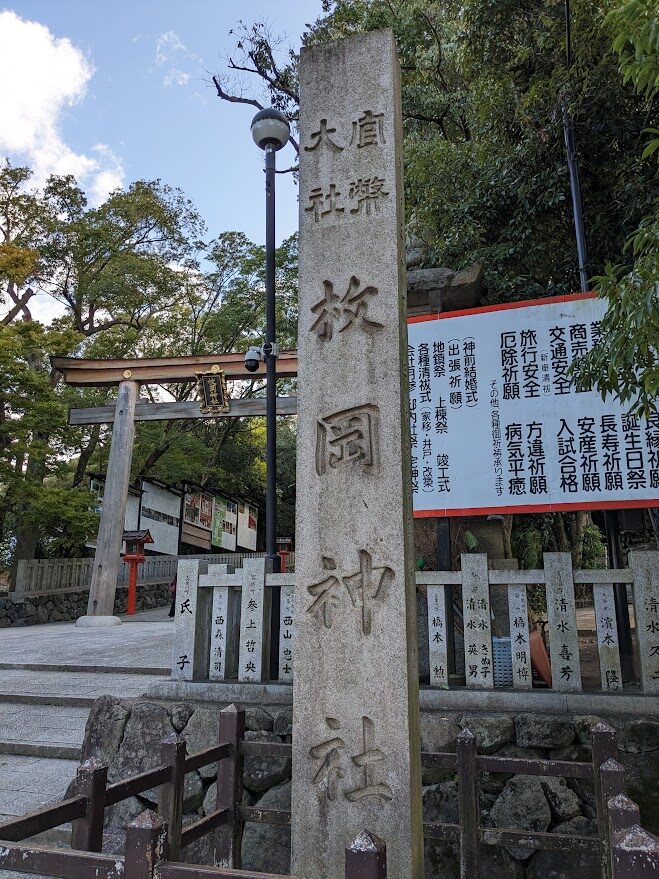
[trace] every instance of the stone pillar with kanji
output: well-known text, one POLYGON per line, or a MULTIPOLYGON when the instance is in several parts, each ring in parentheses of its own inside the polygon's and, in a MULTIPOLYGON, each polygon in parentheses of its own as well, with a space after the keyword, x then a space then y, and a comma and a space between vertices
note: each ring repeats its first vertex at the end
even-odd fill
POLYGON ((300 260, 298 425, 292 825, 292 873, 304 879, 335 879, 344 873, 345 849, 365 828, 386 841, 389 879, 422 879, 423 867, 415 584, 413 565, 409 420, 406 362, 407 349, 399 70, 393 34, 386 29, 302 49, 300 68, 300 260))

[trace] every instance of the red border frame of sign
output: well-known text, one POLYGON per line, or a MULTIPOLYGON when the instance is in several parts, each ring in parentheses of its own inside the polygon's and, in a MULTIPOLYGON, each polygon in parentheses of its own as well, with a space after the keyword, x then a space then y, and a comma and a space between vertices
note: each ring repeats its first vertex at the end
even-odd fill
MULTIPOLYGON (((448 517, 480 515, 548 512, 581 510, 644 508, 659 506, 659 498, 653 499, 622 501, 604 501, 546 504, 528 504, 522 505, 447 509, 421 510, 413 512, 413 518, 425 518, 448 517)), ((408 317, 407 323, 411 324, 518 308, 596 298, 598 294, 586 292, 520 301, 446 312, 408 317)))

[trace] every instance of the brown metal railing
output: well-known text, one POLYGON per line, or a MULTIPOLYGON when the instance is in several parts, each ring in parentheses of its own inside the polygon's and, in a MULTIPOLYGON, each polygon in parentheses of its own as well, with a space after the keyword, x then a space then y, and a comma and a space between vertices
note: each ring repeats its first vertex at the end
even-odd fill
MULTIPOLYGON (((161 743, 160 766, 108 786, 106 766, 91 758, 78 768, 74 797, 0 825, 0 868, 69 879, 241 879, 294 879, 241 869, 240 843, 245 822, 288 825, 291 819, 291 811, 242 806, 242 762, 244 756, 277 757, 290 756, 291 744, 244 741, 245 710, 231 705, 220 713, 219 744, 187 757, 185 740, 173 733, 161 743), (147 810, 127 827, 124 857, 102 855, 104 808, 158 786, 158 812, 147 810), (186 774, 214 763, 218 763, 215 811, 183 828, 183 794, 186 774), (199 838, 213 833, 214 862, 224 866, 208 867, 180 863, 181 852, 199 838), (25 842, 31 837, 72 820, 71 850, 54 849, 25 842)), ((614 729, 600 722, 592 730, 592 763, 477 755, 477 738, 466 728, 457 738, 456 753, 422 753, 423 767, 457 772, 458 782, 459 823, 425 823, 424 836, 428 839, 460 842, 460 879, 478 879, 482 846, 509 846, 599 854, 605 879, 643 879, 659 872, 659 840, 640 826, 637 806, 625 796, 623 767, 618 763, 614 729), (480 826, 478 773, 483 771, 553 777, 583 778, 594 783, 599 831, 598 838, 480 826)), ((345 879, 386 879, 386 845, 366 830, 346 850, 345 879)))

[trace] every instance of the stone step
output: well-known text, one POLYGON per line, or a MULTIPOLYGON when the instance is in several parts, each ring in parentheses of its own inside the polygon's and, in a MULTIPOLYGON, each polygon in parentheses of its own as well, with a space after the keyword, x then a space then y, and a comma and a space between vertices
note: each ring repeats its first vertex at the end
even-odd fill
MULTIPOLYGON (((32 755, 0 754, 0 823, 35 811, 47 804, 59 801, 63 798, 68 786, 75 775, 78 764, 78 759, 46 758, 32 755)), ((46 844, 68 844, 70 840, 70 824, 68 824, 39 835, 38 840, 46 844)))
MULTIPOLYGON (((73 704, 65 700, 85 698, 89 700, 105 694, 124 699, 136 698, 143 695, 151 683, 160 679, 152 674, 142 675, 131 673, 101 673, 82 671, 71 671, 64 673, 60 671, 45 671, 37 672, 27 669, 5 669, 0 676, 0 701, 19 696, 53 697, 45 704, 73 704), (57 702, 63 698, 65 702, 57 702)), ((88 700, 79 705, 89 705, 88 700)))
POLYGON ((11 741, 9 742, 0 740, 0 755, 4 754, 16 756, 29 756, 78 761, 80 757, 81 746, 69 745, 51 745, 42 743, 38 744, 27 742, 11 741))
MULTIPOLYGON (((84 732, 89 712, 88 706, 82 707, 66 705, 45 705, 0 701, 0 754, 16 755, 78 760, 84 736, 84 732)), ((0 813, 4 812, 0 799, 0 813)))
POLYGON ((89 709, 97 698, 93 696, 63 696, 32 694, 4 693, 0 691, 0 703, 28 704, 79 707, 85 707, 89 709))
POLYGON ((76 672, 90 674, 150 675, 157 676, 169 676, 171 669, 167 667, 158 667, 148 666, 132 667, 108 665, 93 665, 42 663, 24 663, 0 662, 0 670, 17 670, 47 672, 63 672, 67 673, 76 672))

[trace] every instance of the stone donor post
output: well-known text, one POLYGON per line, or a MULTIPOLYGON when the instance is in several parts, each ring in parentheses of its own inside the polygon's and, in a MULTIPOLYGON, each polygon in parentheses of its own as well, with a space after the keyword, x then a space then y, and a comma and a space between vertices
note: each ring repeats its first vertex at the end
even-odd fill
POLYGON ((297 502, 292 829, 292 873, 304 879, 335 879, 343 874, 346 848, 365 827, 386 842, 389 879, 419 879, 423 876, 415 586, 413 566, 405 288, 399 70, 392 32, 382 30, 302 50, 300 69, 300 262, 297 502))

